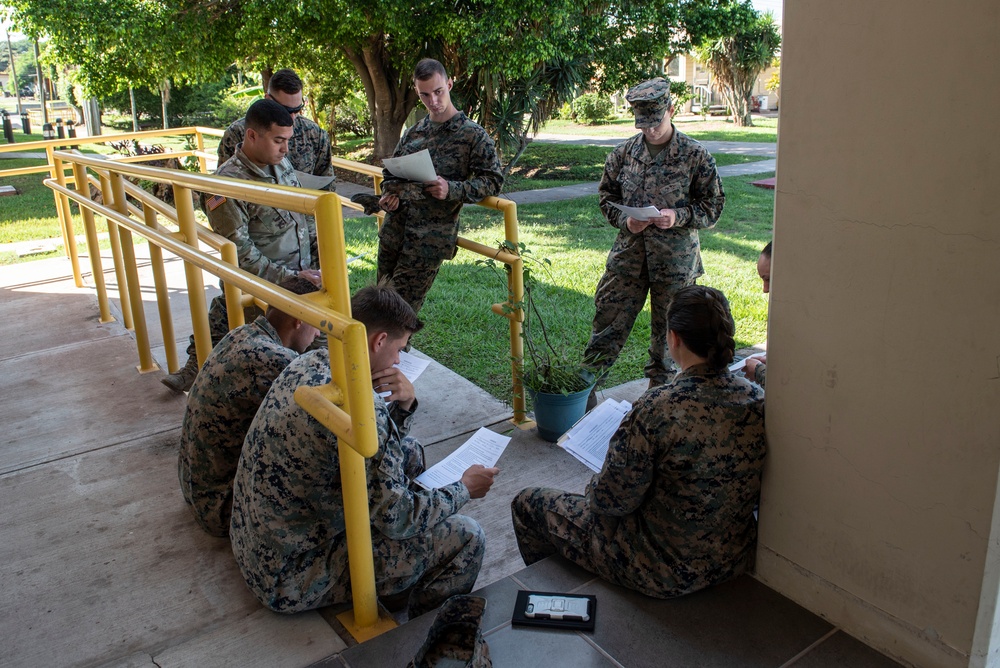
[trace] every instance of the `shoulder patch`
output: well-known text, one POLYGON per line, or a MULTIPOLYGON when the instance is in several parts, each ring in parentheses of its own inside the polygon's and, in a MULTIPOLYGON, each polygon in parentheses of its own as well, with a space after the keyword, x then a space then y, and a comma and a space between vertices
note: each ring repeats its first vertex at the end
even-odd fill
POLYGON ((226 198, 219 195, 214 195, 206 200, 206 205, 209 211, 213 211, 226 201, 226 198))

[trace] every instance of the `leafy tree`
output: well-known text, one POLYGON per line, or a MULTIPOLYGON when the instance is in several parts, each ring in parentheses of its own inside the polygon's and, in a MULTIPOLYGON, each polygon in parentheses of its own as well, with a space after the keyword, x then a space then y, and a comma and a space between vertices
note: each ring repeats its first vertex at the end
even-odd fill
POLYGON ((728 13, 729 29, 725 35, 708 42, 696 50, 696 56, 707 65, 731 112, 734 124, 738 126, 752 126, 750 99, 756 79, 771 62, 780 47, 781 39, 779 28, 770 13, 762 14, 752 8, 748 0, 741 5, 734 6, 728 13))

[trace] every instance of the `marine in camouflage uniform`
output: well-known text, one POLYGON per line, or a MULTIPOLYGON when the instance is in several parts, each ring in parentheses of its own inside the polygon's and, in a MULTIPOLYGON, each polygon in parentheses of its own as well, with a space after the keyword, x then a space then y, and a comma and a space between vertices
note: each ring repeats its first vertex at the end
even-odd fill
MULTIPOLYGON (((287 157, 295 170, 318 176, 333 176, 331 144, 327 132, 314 122, 300 114, 294 118, 294 133, 288 144, 287 157)), ((245 134, 245 119, 241 118, 231 124, 226 130, 218 147, 218 164, 222 165, 234 155, 245 134)), ((335 190, 335 181, 324 189, 331 191, 335 190)))
POLYGON ((593 477, 584 496, 543 488, 526 488, 512 500, 513 521, 520 551, 527 565, 556 553, 609 581, 658 598, 681 596, 742 574, 753 562, 757 527, 752 513, 758 498, 765 448, 763 391, 740 376, 702 364, 683 370, 672 383, 649 390, 637 401, 612 439, 602 471, 593 477))
MULTIPOLYGON (((714 226, 722 212, 725 198, 714 160, 705 147, 675 129, 671 122, 671 136, 663 148, 649 145, 641 132, 615 148, 608 157, 599 187, 600 207, 609 224, 619 230, 595 294, 595 316, 585 356, 604 376, 617 359, 649 294, 651 301, 651 335, 645 375, 655 384, 664 384, 673 376, 672 365, 666 352, 667 308, 677 290, 692 283, 704 273, 697 230, 714 226), (653 206, 661 210, 674 209, 677 222, 667 230, 651 224, 636 235, 627 228, 628 216, 614 207, 612 203, 633 207, 653 206)), ((626 95, 636 113, 636 126, 642 128, 656 127, 672 109, 669 94, 669 83, 661 77, 635 86, 626 95)))
POLYGON ((503 183, 503 177, 494 144, 484 129, 460 111, 448 120, 437 124, 427 116, 408 130, 397 145, 392 157, 411 154, 425 149, 429 151, 436 173, 448 182, 447 199, 439 200, 425 194, 424 184, 405 181, 384 170, 383 192, 400 197, 399 208, 386 214, 379 236, 378 278, 391 278, 396 289, 418 313, 443 261, 453 258, 456 253, 460 211, 465 203, 475 203, 499 193, 503 183))
POLYGON ((298 354, 284 345, 277 330, 263 315, 252 322, 230 331, 213 350, 191 388, 183 423, 178 461, 178 474, 182 492, 200 526, 212 536, 228 537, 232 502, 233 480, 245 436, 262 401, 273 381, 298 354))
MULTIPOLYGON (((297 612, 350 600, 350 583, 337 438, 295 403, 293 393, 299 385, 319 386, 330 382, 329 353, 323 349, 300 355, 274 383, 251 426, 235 477, 233 513, 230 532, 234 554, 249 588, 263 605, 276 612, 297 612)), ((476 521, 456 513, 471 497, 461 481, 435 490, 413 489, 409 481, 424 468, 414 441, 405 437, 409 424, 409 416, 396 423, 382 398, 373 393, 379 445, 377 454, 366 462, 377 595, 390 596, 409 590, 409 615, 413 617, 436 607, 452 595, 470 592, 481 565, 486 540, 476 521)))

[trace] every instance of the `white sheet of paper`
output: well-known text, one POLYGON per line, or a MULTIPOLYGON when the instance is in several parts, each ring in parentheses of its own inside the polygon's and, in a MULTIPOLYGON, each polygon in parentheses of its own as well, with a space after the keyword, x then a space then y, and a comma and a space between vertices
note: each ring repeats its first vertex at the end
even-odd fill
POLYGON ((745 368, 747 360, 753 358, 760 358, 764 357, 767 353, 757 353, 748 356, 740 361, 734 363, 729 366, 729 371, 734 372, 739 371, 745 368))
POLYGON ((626 401, 616 401, 609 398, 585 416, 560 440, 559 445, 580 461, 596 472, 602 469, 611 439, 623 419, 631 408, 631 404, 626 401))
POLYGON ((296 170, 296 176, 301 187, 308 189, 322 190, 334 180, 335 175, 321 176, 313 175, 302 171, 296 170))
POLYGON ((653 217, 658 217, 661 215, 659 209, 653 206, 637 207, 630 207, 611 202, 610 204, 627 215, 641 221, 645 221, 653 217))
POLYGON ((415 153, 394 158, 385 158, 382 163, 394 176, 412 181, 429 182, 438 179, 428 150, 425 149, 415 153))
POLYGON ((480 464, 488 468, 494 466, 512 439, 482 427, 461 446, 443 460, 430 468, 415 479, 416 482, 427 489, 440 488, 460 480, 465 471, 474 464, 480 464))
MULTIPOLYGON (((420 358, 405 351, 400 351, 399 356, 400 362, 394 366, 400 369, 404 376, 413 384, 430 364, 430 360, 420 358)), ((391 392, 383 392, 378 394, 384 398, 391 396, 391 392)))

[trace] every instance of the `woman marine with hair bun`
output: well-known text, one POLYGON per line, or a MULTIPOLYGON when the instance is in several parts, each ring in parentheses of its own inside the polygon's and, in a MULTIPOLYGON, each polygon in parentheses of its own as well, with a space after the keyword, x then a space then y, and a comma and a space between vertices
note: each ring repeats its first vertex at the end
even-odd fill
POLYGON ((636 402, 611 441, 602 472, 593 477, 583 496, 552 489, 530 488, 521 491, 512 502, 513 523, 524 563, 529 564, 556 553, 612 582, 660 599, 683 595, 735 577, 753 565, 757 526, 752 512, 758 499, 765 448, 763 390, 727 369, 734 357, 734 325, 724 293, 702 285, 679 289, 668 310, 668 350, 681 370, 673 381, 645 392, 636 402))

